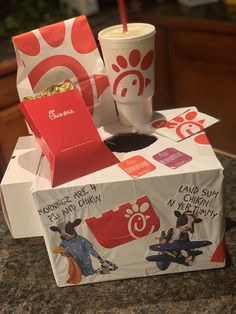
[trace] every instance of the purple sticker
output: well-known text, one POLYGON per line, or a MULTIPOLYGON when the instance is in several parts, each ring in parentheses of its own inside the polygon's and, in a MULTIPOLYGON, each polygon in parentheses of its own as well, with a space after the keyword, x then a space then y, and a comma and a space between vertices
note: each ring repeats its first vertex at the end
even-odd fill
POLYGON ((163 164, 173 169, 175 169, 179 167, 192 160, 192 157, 174 148, 168 148, 154 155, 153 158, 163 164))

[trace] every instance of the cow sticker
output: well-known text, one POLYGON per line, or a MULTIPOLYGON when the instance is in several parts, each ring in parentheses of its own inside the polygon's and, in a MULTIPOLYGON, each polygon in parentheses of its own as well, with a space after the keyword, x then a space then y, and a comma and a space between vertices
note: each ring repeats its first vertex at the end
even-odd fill
POLYGON ((162 271, 166 270, 170 265, 171 263, 175 263, 187 266, 192 266, 196 257, 203 254, 202 247, 210 246, 212 242, 207 240, 197 241, 190 241, 189 233, 194 234, 195 230, 195 225, 201 223, 202 219, 197 217, 192 211, 186 211, 182 213, 178 211, 174 211, 174 214, 177 218, 175 226, 170 228, 166 231, 162 229, 158 244, 152 244, 149 248, 153 253, 157 252, 156 254, 152 255, 146 257, 146 260, 152 262, 156 262, 157 267, 162 271))
POLYGON ((55 226, 51 226, 50 229, 53 232, 59 232, 61 241, 58 247, 54 248, 53 252, 58 253, 67 258, 68 264, 68 271, 69 277, 66 283, 73 284, 78 284, 81 280, 83 276, 87 277, 88 276, 96 274, 107 274, 117 269, 117 266, 113 263, 109 261, 103 259, 94 248, 91 242, 84 237, 80 235, 76 232, 75 227, 81 224, 82 219, 76 219, 72 222, 62 222, 55 226), (95 270, 92 263, 91 256, 97 259, 101 266, 95 270))

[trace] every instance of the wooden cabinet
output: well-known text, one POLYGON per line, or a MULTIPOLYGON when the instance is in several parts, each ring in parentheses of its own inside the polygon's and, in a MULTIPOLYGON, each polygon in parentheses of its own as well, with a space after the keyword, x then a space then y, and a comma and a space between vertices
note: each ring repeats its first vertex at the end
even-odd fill
POLYGON ((196 105, 200 111, 207 113, 220 119, 220 123, 209 128, 207 132, 213 146, 232 153, 236 154, 236 129, 235 125, 236 103, 236 35, 206 31, 204 32, 197 30, 180 29, 175 31, 169 30, 169 63, 171 87, 172 103, 178 107, 183 106, 196 105))
POLYGON ((190 106, 196 106, 201 111, 220 119, 220 122, 206 130, 208 136, 213 147, 236 156, 236 128, 235 124, 236 108, 236 22, 216 21, 175 17, 167 17, 151 14, 145 15, 141 16, 145 21, 155 25, 157 29, 156 62, 156 84, 155 109, 161 109, 190 106))
POLYGON ((24 119, 18 107, 19 100, 16 88, 16 62, 13 58, 13 60, 7 61, 0 63, 0 177, 2 176, 5 170, 10 158, 18 137, 28 134, 27 128, 25 124, 24 119))

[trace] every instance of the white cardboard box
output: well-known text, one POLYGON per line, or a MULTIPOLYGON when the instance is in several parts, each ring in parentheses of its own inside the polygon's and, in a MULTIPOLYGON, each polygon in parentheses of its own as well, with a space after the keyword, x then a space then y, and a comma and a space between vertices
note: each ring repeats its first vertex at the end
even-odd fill
POLYGON ((8 226, 11 233, 14 238, 19 238, 37 236, 41 236, 42 234, 41 222, 40 222, 30 190, 33 181, 37 172, 41 156, 41 152, 33 136, 25 136, 18 139, 16 146, 1 183, 1 203, 3 212, 8 226))
MULTIPOLYGON (((121 162, 133 157, 136 162, 126 164, 128 172, 135 173, 138 166, 149 170, 141 176, 132 177, 118 165, 113 166, 59 186, 52 189, 49 177, 49 166, 45 158, 42 159, 37 177, 34 183, 32 190, 35 201, 42 222, 44 236, 54 275, 58 286, 64 286, 74 284, 82 284, 133 277, 138 277, 222 267, 225 265, 224 241, 224 215, 222 211, 222 192, 223 169, 209 144, 196 143, 193 136, 179 142, 173 141, 158 134, 156 130, 146 128, 145 132, 158 137, 157 141, 146 148, 126 153, 118 153, 117 156, 121 162), (184 160, 182 164, 175 164, 175 156, 165 159, 166 165, 152 157, 169 149, 179 151, 184 154, 184 160), (143 158, 137 165, 137 156, 143 158), (174 247, 176 243, 181 246, 174 247), (164 243, 169 245, 163 247, 164 243)), ((120 132, 134 131, 128 127, 124 127, 117 122, 98 129, 103 139, 120 132)), ((163 111, 162 115, 168 120, 178 115, 179 110, 163 111)))

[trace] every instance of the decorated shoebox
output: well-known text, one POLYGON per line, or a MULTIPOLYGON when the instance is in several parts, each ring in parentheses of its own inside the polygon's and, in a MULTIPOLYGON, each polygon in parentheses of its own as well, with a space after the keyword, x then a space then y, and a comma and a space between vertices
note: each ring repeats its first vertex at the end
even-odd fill
POLYGON ((35 178, 42 153, 33 136, 27 136, 19 138, 5 173, 1 182, 0 191, 1 208, 2 208, 5 219, 11 233, 14 238, 20 238, 36 236, 42 236, 42 228, 30 190, 32 183, 35 178))
MULTIPOLYGON (((37 176, 32 187, 32 193, 42 225, 46 245, 54 275, 58 286, 63 286, 92 283, 103 281, 206 269, 218 268, 225 266, 224 215, 222 209, 222 190, 223 170, 208 141, 204 129, 218 120, 197 111, 195 107, 155 112, 152 122, 144 127, 137 129, 120 125, 118 121, 98 129, 100 136, 119 160, 119 163, 55 187, 51 188, 49 163, 46 158, 42 158, 37 176)), ((95 154, 92 162, 97 163, 95 154)))

